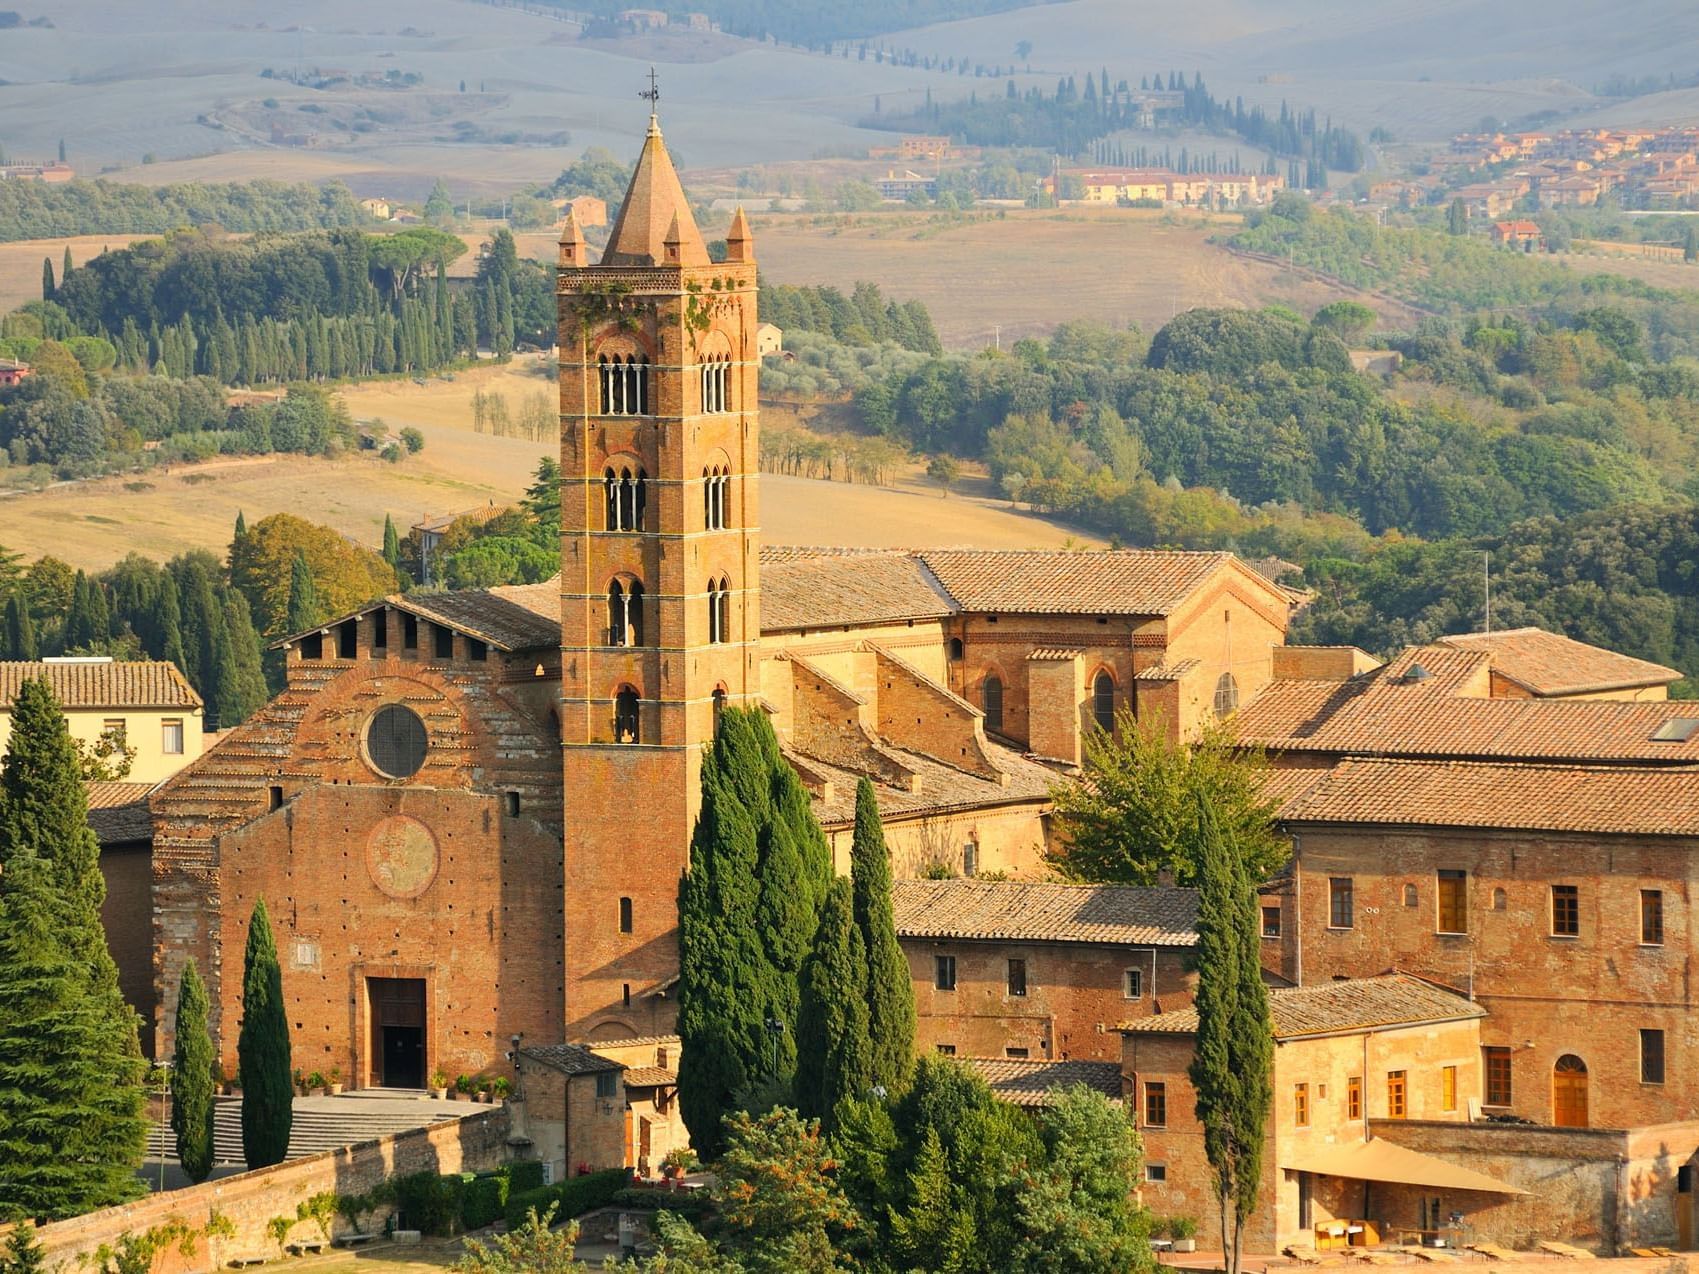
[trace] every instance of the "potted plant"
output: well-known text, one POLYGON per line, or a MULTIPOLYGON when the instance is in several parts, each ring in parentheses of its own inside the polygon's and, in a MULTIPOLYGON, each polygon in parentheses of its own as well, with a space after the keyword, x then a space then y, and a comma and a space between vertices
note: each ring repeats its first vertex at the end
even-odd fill
POLYGON ((479 1103, 488 1103, 490 1099, 490 1078, 481 1074, 474 1078, 474 1100, 479 1103))
POLYGON ((697 1163, 696 1155, 687 1145, 671 1149, 662 1160, 662 1176, 669 1180, 676 1180, 693 1170, 697 1163))
POLYGON ((333 1095, 340 1095, 343 1091, 342 1077, 339 1067, 334 1066, 324 1075, 329 1091, 333 1095))
POLYGON ((431 1090, 434 1097, 439 1100, 446 1099, 449 1095, 450 1081, 445 1072, 439 1067, 432 1072, 429 1081, 431 1090))
POLYGON ((1197 1226, 1195 1219, 1185 1216, 1170 1218, 1169 1229, 1173 1239, 1173 1248, 1175 1252, 1191 1253, 1196 1251, 1196 1242, 1195 1237, 1197 1226))
POLYGON ((504 1102, 512 1091, 512 1082, 505 1076, 497 1076, 490 1082, 490 1092, 494 1102, 504 1102))
POLYGON ((324 1096, 327 1090, 327 1082, 323 1072, 315 1071, 308 1074, 305 1080, 305 1094, 311 1096, 324 1096))
POLYGON ((299 1068, 294 1068, 292 1072, 292 1080, 297 1096, 308 1096, 306 1085, 304 1072, 299 1068))
POLYGON ((472 1076, 463 1073, 456 1077, 454 1099, 471 1101, 474 1090, 474 1080, 472 1076))

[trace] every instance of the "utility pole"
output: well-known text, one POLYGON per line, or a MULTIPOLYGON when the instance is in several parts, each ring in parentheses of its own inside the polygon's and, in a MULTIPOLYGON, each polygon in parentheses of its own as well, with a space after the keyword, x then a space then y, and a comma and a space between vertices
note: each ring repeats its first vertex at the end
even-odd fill
POLYGON ((1483 556, 1484 596, 1485 601, 1484 612, 1484 632, 1491 633, 1491 600, 1490 551, 1484 551, 1483 556))

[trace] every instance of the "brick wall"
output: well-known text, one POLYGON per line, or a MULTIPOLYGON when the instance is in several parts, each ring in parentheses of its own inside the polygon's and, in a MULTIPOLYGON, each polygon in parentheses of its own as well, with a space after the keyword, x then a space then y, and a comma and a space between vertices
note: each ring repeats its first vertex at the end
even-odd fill
MULTIPOLYGON (((389 1177, 424 1171, 447 1173, 488 1170, 509 1160, 507 1110, 494 1109, 271 1167, 145 1198, 137 1202, 46 1225, 38 1232, 50 1269, 57 1261, 74 1265, 89 1259, 101 1245, 175 1221, 198 1231, 215 1211, 235 1224, 236 1236, 224 1239, 199 1238, 191 1255, 185 1257, 174 1244, 156 1257, 153 1274, 200 1274, 243 1254, 277 1258, 277 1246, 266 1233, 267 1222, 280 1215, 294 1216, 297 1205, 317 1193, 363 1194, 389 1177)), ((314 1222, 301 1222, 290 1234, 295 1239, 320 1238, 314 1222)), ((387 1211, 363 1220, 366 1229, 381 1228, 387 1211)), ((353 1227, 339 1217, 333 1225, 333 1234, 351 1231, 353 1227)))
POLYGON ((1586 1065, 1590 1125, 1617 1128, 1699 1116, 1699 1096, 1686 1084, 1642 1082, 1640 1030, 1663 1030, 1666 1073, 1674 1082, 1699 1066, 1699 1046, 1689 984, 1696 943, 1685 902, 1699 885, 1691 839, 1472 831, 1299 827, 1298 898, 1303 980, 1307 985, 1338 976, 1368 976, 1385 971, 1388 951, 1397 951, 1399 968, 1471 991, 1491 1014, 1482 1027, 1482 1044, 1508 1048, 1512 1067, 1512 1100, 1506 1111, 1541 1123, 1553 1120, 1552 1077, 1558 1058, 1574 1054, 1586 1065), (1436 870, 1465 871, 1466 933, 1437 933, 1436 870), (1576 886, 1581 932, 1573 937, 1552 934, 1552 885, 1576 886), (1661 890, 1664 904, 1663 944, 1641 943, 1641 890, 1661 890), (1352 880, 1354 920, 1349 928, 1328 926, 1330 878, 1352 880))
POLYGON ((952 1045, 959 1056, 1004 1057, 1008 1048, 1026 1048, 1030 1057, 1120 1061, 1123 1053, 1118 1023, 1153 1012, 1152 1003, 1166 1000, 1170 1008, 1188 1001, 1195 978, 1185 970, 1185 951, 1161 950, 1154 954, 1155 996, 1152 992, 1153 949, 1054 943, 977 942, 903 938, 901 942, 909 964, 917 1011, 916 1050, 929 1053, 940 1045, 952 1045), (956 960, 956 985, 953 991, 937 989, 935 958, 948 955, 956 960), (1026 995, 1009 993, 1009 960, 1025 960, 1026 995), (1126 997, 1126 970, 1135 968, 1140 974, 1139 997, 1126 997))
POLYGON ((564 1180, 585 1165, 593 1171, 627 1164, 625 1141, 627 1119, 624 1089, 617 1070, 600 1072, 612 1085, 611 1096, 597 1097, 598 1073, 570 1075, 523 1057, 523 1101, 514 1104, 525 1135, 533 1139, 532 1156, 553 1165, 554 1180, 564 1180))
POLYGON ((154 1002, 152 947, 151 848, 146 842, 101 846, 100 867, 107 893, 101 907, 101 919, 111 957, 117 967, 120 988, 127 1003, 141 1016, 140 1041, 144 1055, 153 1056, 154 1002))

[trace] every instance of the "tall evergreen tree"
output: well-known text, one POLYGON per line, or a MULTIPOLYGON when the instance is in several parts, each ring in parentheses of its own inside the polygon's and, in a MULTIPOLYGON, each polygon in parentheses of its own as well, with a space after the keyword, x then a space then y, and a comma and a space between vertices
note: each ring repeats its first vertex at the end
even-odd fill
POLYGON ((263 656, 259 635, 253 623, 246 598, 238 589, 230 588, 225 591, 224 616, 231 673, 226 693, 228 698, 220 707, 220 728, 228 728, 245 720, 265 704, 267 689, 263 669, 263 656))
POLYGON ((38 648, 28 605, 18 593, 14 592, 7 600, 5 615, 6 657, 11 660, 35 660, 38 656, 38 648))
POLYGON ((188 960, 180 980, 174 1035, 175 1049, 170 1082, 172 1101, 171 1121, 179 1160, 188 1178, 197 1184, 211 1173, 214 1149, 214 1051, 207 1024, 208 998, 194 961, 188 960))
POLYGON ((160 659, 172 662, 187 676, 188 665, 183 646, 181 627, 181 612, 178 587, 173 573, 168 570, 163 573, 150 624, 157 633, 157 648, 150 652, 160 659))
POLYGON ((798 1108, 805 1116, 819 1118, 830 1127, 840 1102, 865 1096, 874 1083, 874 1045, 870 1039, 866 955, 861 933, 855 922, 852 886, 841 878, 834 881, 826 897, 812 951, 802 971, 795 1088, 798 1108))
POLYGON ((1261 973, 1255 887, 1243 861, 1224 838, 1208 805, 1200 811, 1197 1031, 1196 1051, 1189 1070, 1219 1211, 1228 1274, 1239 1274, 1244 1228, 1256 1207, 1261 1179, 1265 1129, 1272 1100, 1273 1033, 1267 992, 1261 973))
POLYGON ((53 300, 56 290, 53 264, 51 257, 45 257, 43 263, 42 298, 45 302, 53 300))
POLYGON ((0 778, 0 1210, 53 1218, 77 1214, 134 1197, 146 1131, 136 1016, 123 1000, 99 915, 105 892, 96 840, 87 823, 87 799, 62 710, 43 679, 23 683, 13 702, 11 738, 0 778))
POLYGON ((281 1162, 286 1156, 292 1123, 293 1088, 289 1031, 281 984, 281 973, 268 913, 263 898, 257 901, 250 921, 245 954, 242 1020, 238 1042, 238 1066, 243 1095, 242 1120, 244 1156, 250 1170, 281 1162))
POLYGON ((72 252, 68 243, 64 252, 62 268, 60 275, 59 281, 62 285, 69 276, 73 268, 72 252))
POLYGON ((401 553, 399 536, 391 516, 386 513, 383 536, 383 544, 382 557, 393 567, 399 567, 401 553))
POLYGON ((233 533, 231 548, 227 557, 226 566, 235 559, 239 547, 245 538, 247 533, 244 512, 240 509, 236 516, 233 533))
POLYGON ((304 552, 298 548, 291 563, 290 583, 287 603, 285 631, 291 635, 311 628, 322 620, 321 609, 311 569, 304 552))
POLYGON ((912 985, 908 965, 895 934, 891 895, 891 869, 872 783, 864 777, 858 782, 851 860, 855 922, 867 962, 866 993, 873 1053, 871 1061, 874 1082, 893 1092, 903 1085, 912 1067, 916 1019, 912 985))

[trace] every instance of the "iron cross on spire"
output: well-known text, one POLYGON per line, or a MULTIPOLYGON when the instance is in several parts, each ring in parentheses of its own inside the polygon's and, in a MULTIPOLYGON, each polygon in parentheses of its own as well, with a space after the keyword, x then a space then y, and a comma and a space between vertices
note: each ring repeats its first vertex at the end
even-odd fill
POLYGON ((649 101, 653 110, 658 102, 660 95, 658 88, 658 80, 655 70, 652 65, 649 72, 650 87, 646 90, 640 90, 639 96, 643 99, 649 101))

